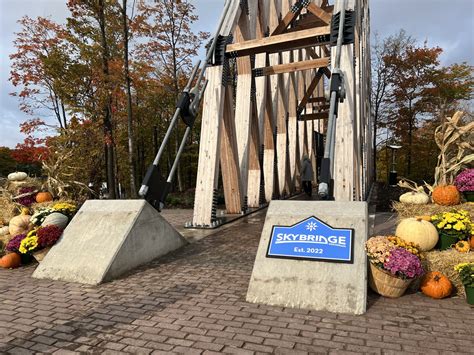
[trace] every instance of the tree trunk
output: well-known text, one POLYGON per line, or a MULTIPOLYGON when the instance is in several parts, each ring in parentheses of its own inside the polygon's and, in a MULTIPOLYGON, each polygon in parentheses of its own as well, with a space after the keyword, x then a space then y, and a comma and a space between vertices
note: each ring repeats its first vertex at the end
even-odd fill
POLYGON ((374 181, 377 181, 377 129, 378 113, 376 112, 374 116, 374 120, 373 139, 373 177, 374 181))
MULTIPOLYGON (((177 58, 176 49, 174 46, 172 51, 173 63, 173 76, 175 95, 175 99, 177 102, 179 95, 179 88, 177 68, 177 58)), ((178 190, 180 193, 184 190, 183 186, 181 169, 181 165, 178 159, 176 174, 177 174, 178 190)), ((178 152, 180 142, 179 137, 179 121, 176 127, 176 131, 175 154, 175 158, 178 152)), ((174 44, 174 34, 172 34, 173 42, 174 44)))
POLYGON ((409 103, 409 117, 408 142, 407 163, 407 176, 410 177, 411 173, 412 152, 412 143, 413 137, 414 119, 411 107, 411 100, 409 103))
POLYGON ((103 110, 103 123, 104 139, 106 147, 106 161, 107 183, 109 199, 115 199, 117 195, 116 192, 115 169, 114 164, 114 149, 113 130, 111 112, 111 95, 109 85, 109 55, 106 36, 106 30, 104 8, 104 0, 99 0, 99 21, 101 33, 102 57, 102 68, 104 76, 104 84, 106 91, 106 95, 107 95, 103 110))
POLYGON ((122 22, 123 26, 124 64, 124 76, 127 94, 127 125, 128 147, 128 157, 130 180, 130 198, 136 198, 137 196, 136 184, 135 165, 133 154, 134 150, 133 137, 133 129, 132 125, 133 123, 132 106, 131 83, 129 72, 129 60, 128 45, 129 41, 128 36, 129 35, 127 17, 127 0, 122 0, 122 22))

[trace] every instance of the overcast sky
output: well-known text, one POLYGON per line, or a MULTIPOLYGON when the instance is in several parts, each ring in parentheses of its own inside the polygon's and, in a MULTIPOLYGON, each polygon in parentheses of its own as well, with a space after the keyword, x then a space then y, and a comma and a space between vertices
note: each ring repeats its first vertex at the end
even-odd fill
MULTIPOLYGON (((421 41, 427 40, 429 46, 441 46, 445 52, 441 55, 442 64, 446 65, 456 62, 466 61, 474 66, 474 0, 370 0, 371 6, 371 34, 378 33, 382 38, 397 32, 402 28, 409 34, 421 41)), ((19 110, 17 98, 8 95, 14 90, 8 80, 10 68, 10 62, 8 57, 14 50, 13 45, 14 33, 20 30, 16 22, 24 15, 32 17, 41 16, 50 17, 57 22, 63 22, 68 14, 65 4, 67 0, 0 0, 0 146, 13 147, 25 138, 19 131, 19 124, 29 118, 19 110)), ((195 30, 214 31, 223 6, 223 0, 192 0, 196 6, 199 17, 199 21, 195 24, 195 30)))

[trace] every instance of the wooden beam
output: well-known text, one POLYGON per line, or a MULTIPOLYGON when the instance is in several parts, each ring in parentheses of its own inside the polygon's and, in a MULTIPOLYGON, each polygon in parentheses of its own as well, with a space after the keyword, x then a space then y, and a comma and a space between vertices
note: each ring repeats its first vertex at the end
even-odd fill
POLYGON ((212 221, 213 193, 217 187, 219 168, 220 142, 220 129, 221 119, 224 109, 224 103, 225 91, 222 84, 223 66, 216 66, 207 68, 206 75, 208 83, 203 100, 203 110, 201 126, 201 134, 199 150, 199 156, 194 207, 193 218, 193 224, 198 225, 210 225, 212 221))
MULTIPOLYGON (((251 104, 252 76, 252 66, 250 56, 244 56, 236 59, 237 71, 237 79, 235 111, 235 122, 237 141, 237 149, 239 165, 239 170, 242 187, 242 192, 245 197, 247 190, 249 154, 250 128, 251 104)), ((234 37, 238 41, 244 41, 251 38, 250 19, 246 13, 242 12, 241 17, 234 32, 234 37)), ((233 106, 229 109, 233 110, 233 106)))
POLYGON ((329 113, 329 111, 324 111, 322 112, 312 113, 300 115, 298 118, 299 121, 318 120, 324 119, 328 119, 329 113))
POLYGON ((312 97, 308 99, 308 103, 325 103, 329 101, 324 97, 312 97))
POLYGON ((318 6, 313 2, 311 2, 308 6, 307 8, 309 12, 310 12, 317 17, 322 20, 325 24, 329 25, 331 21, 332 17, 333 16, 318 6))
POLYGON ((237 151, 237 140, 233 106, 233 97, 232 88, 229 84, 226 89, 223 117, 223 121, 221 126, 220 161, 226 209, 227 213, 232 214, 239 214, 242 210, 242 204, 243 200, 241 179, 239 171, 239 161, 237 151))
MULTIPOLYGON (((307 53, 309 54, 312 59, 320 59, 321 57, 317 54, 313 48, 310 47, 306 49, 307 53)), ((331 72, 328 67, 323 67, 324 74, 325 74, 327 78, 330 78, 331 76, 331 72)), ((330 57, 331 55, 329 51, 328 53, 326 56, 326 57, 330 57)), ((322 47, 326 48, 325 46, 322 47)))
POLYGON ((290 10, 283 18, 279 23, 275 30, 271 33, 271 36, 282 34, 290 25, 300 14, 304 6, 300 6, 296 11, 290 10))
POLYGON ((328 110, 330 107, 329 103, 327 104, 320 105, 318 104, 319 105, 314 105, 313 107, 313 111, 319 112, 328 110))
POLYGON ((232 57, 251 55, 264 52, 271 53, 302 48, 312 45, 323 44, 329 44, 330 26, 324 26, 326 27, 317 28, 294 32, 258 39, 241 42, 228 45, 226 49, 226 54, 232 57))
POLYGON ((277 74, 288 73, 293 73, 299 71, 305 70, 325 67, 329 66, 330 62, 329 57, 325 58, 322 58, 305 61, 295 62, 286 64, 282 64, 260 68, 255 68, 254 72, 256 76, 264 76, 277 74))
MULTIPOLYGON (((327 23, 322 20, 314 15, 310 12, 305 14, 301 14, 299 18, 293 22, 292 27, 287 29, 286 32, 291 32, 303 30, 307 29, 312 28, 327 26, 327 23)), ((333 6, 324 8, 325 12, 332 16, 333 6)))
POLYGON ((317 73, 313 78, 303 98, 298 106, 297 112, 300 113, 303 111, 309 99, 313 94, 315 89, 319 82, 322 77, 323 73, 322 69, 319 69, 317 73))

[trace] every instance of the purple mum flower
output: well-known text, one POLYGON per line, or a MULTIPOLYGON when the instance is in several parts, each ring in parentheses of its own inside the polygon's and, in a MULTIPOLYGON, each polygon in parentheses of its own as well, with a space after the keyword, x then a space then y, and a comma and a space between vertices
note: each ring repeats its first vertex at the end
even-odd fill
POLYGON ((12 238, 8 243, 5 248, 7 251, 14 252, 18 252, 20 245, 21 241, 26 237, 26 234, 19 234, 12 238))
POLYGON ((470 169, 466 169, 459 174, 456 178, 454 182, 454 184, 460 192, 470 191, 474 191, 474 168, 470 169))
POLYGON ((395 276, 407 279, 415 278, 424 274, 424 270, 420 260, 417 256, 409 252, 403 248, 396 248, 391 251, 387 261, 384 264, 384 269, 388 271, 395 276))

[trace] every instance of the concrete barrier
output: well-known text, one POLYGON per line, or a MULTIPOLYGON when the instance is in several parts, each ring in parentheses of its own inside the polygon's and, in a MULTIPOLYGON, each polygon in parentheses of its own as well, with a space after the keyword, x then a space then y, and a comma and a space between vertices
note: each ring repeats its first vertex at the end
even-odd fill
POLYGON ((366 312, 367 290, 367 260, 364 246, 368 232, 368 211, 366 202, 303 201, 287 201, 271 201, 267 214, 259 245, 246 299, 250 302, 289 307, 328 311, 341 313, 362 314, 366 312), (268 257, 270 250, 269 243, 274 226, 290 226, 299 224, 313 216, 331 227, 352 229, 352 261, 344 263, 332 262, 327 260, 322 261, 268 257))
POLYGON ((92 284, 97 284, 115 279, 126 272, 166 254, 186 244, 186 240, 149 204, 143 200, 88 200, 81 208, 65 230, 60 240, 50 251, 34 272, 32 277, 92 284))

